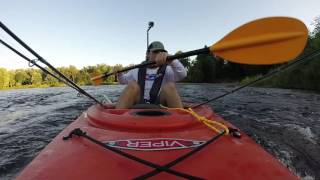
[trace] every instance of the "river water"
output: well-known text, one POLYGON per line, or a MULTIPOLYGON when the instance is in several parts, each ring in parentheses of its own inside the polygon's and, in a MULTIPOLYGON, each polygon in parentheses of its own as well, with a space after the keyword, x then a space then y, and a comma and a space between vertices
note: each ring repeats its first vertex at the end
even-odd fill
MULTIPOLYGON (((223 117, 238 127, 250 136, 296 174, 305 180, 314 179, 320 179, 320 94, 308 91, 262 88, 252 88, 250 87, 234 93, 210 104, 215 111, 223 117)), ((31 89, 10 90, 0 91, 0 179, 12 179, 64 128, 92 104, 94 103, 85 97, 78 96, 74 89, 62 87, 63 88, 31 89)), ((178 84, 180 94, 184 100, 196 102, 201 102, 229 91, 236 87, 235 85, 215 84, 178 84)), ((108 96, 112 101, 116 101, 120 93, 124 86, 115 86, 84 87, 88 92, 101 99, 106 98, 103 96, 108 96)))

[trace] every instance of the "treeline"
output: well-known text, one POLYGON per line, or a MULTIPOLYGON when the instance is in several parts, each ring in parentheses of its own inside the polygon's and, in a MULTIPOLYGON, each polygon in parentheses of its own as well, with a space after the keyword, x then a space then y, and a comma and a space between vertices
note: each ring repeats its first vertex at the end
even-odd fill
MULTIPOLYGON (((258 66, 242 65, 228 62, 209 55, 198 55, 195 60, 185 59, 180 60, 188 70, 188 75, 184 82, 209 83, 232 81, 236 81, 240 80, 244 77, 268 72, 268 70, 273 66, 258 66)), ((0 67, 0 89, 32 87, 50 87, 63 86, 64 84, 50 75, 43 72, 39 69, 33 68, 25 69, 9 70, 0 67)), ((71 65, 68 67, 59 67, 56 69, 78 85, 91 85, 91 81, 90 79, 92 75, 99 75, 106 72, 122 69, 122 65, 111 66, 104 64, 97 64, 99 65, 85 67, 79 70, 75 66, 71 65)), ((116 84, 115 76, 111 76, 104 81, 103 84, 116 84)))
MULTIPOLYGON (((64 85, 63 83, 51 76, 45 73, 38 69, 30 68, 31 69, 26 69, 8 70, 4 68, 0 68, 0 89, 12 88, 33 87, 49 87, 60 86, 64 85)), ((105 72, 109 72, 115 69, 121 69, 122 67, 121 65, 111 66, 104 64, 99 64, 95 66, 88 66, 83 68, 79 70, 74 66, 70 65, 69 67, 62 67, 56 68, 67 77, 79 85, 91 85, 90 79, 91 75, 97 75, 105 72)), ((103 84, 113 84, 115 81, 114 77, 109 77, 108 79, 104 80, 103 84)))
POLYGON ((247 65, 234 63, 226 61, 220 58, 209 55, 199 55, 193 60, 183 60, 182 62, 188 70, 188 77, 183 81, 187 82, 202 83, 211 83, 228 82, 232 82, 239 81, 244 78, 248 76, 252 76, 258 74, 265 74, 271 69, 275 67, 275 65, 261 66, 263 65, 247 65))

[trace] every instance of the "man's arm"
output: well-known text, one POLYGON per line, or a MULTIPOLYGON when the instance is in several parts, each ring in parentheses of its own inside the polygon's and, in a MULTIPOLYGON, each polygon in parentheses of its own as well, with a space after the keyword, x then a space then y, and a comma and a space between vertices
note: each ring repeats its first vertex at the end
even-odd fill
POLYGON ((127 77, 126 79, 126 74, 124 73, 119 73, 116 75, 118 80, 119 84, 127 84, 128 82, 127 77))
POLYGON ((128 84, 129 81, 137 81, 137 71, 139 70, 135 69, 132 69, 134 70, 131 70, 126 73, 118 73, 117 76, 118 82, 121 84, 128 84))
MULTIPOLYGON (((179 81, 183 79, 187 76, 187 71, 186 69, 178 59, 171 61, 168 65, 169 68, 167 68, 166 73, 167 74, 166 77, 170 81, 179 81)), ((168 55, 167 52, 161 52, 156 56, 155 61, 157 65, 162 65, 167 63, 167 61, 166 60, 168 55)))
POLYGON ((169 78, 174 80, 172 81, 179 81, 183 79, 187 76, 187 71, 186 69, 179 60, 173 60, 169 65, 168 63, 169 68, 170 66, 172 70, 172 74, 171 76, 173 77, 169 78))

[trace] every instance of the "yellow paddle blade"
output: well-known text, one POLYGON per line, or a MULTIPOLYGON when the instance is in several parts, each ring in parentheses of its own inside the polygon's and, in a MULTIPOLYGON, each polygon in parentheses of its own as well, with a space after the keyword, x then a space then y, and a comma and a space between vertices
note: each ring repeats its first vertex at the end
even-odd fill
POLYGON ((93 73, 91 74, 90 75, 92 84, 96 86, 101 85, 103 81, 102 75, 101 75, 97 73, 93 73))
POLYGON ((304 23, 297 19, 286 17, 270 17, 268 18, 259 19, 245 24, 231 32, 215 44, 210 47, 210 51, 216 55, 232 62, 247 64, 255 64, 257 65, 262 64, 274 64, 286 62, 295 58, 302 52, 306 44, 308 35, 308 31, 304 23))

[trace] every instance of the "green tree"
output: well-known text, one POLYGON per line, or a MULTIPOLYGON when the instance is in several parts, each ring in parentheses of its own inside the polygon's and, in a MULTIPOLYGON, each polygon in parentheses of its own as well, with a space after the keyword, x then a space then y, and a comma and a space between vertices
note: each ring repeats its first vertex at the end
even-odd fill
POLYGON ((32 85, 37 85, 35 86, 41 85, 42 81, 42 75, 39 70, 33 69, 32 70, 30 74, 31 78, 31 81, 32 85))
POLYGON ((16 85, 18 86, 30 84, 30 80, 31 80, 30 76, 27 72, 27 70, 19 69, 15 71, 15 77, 16 85))
POLYGON ((8 72, 5 68, 0 68, 0 88, 5 88, 9 87, 10 74, 8 72))
POLYGON ((58 67, 57 69, 65 76, 69 79, 73 81, 74 83, 78 72, 78 71, 76 67, 72 65, 68 66, 70 67, 58 67))
POLYGON ((16 86, 15 75, 15 71, 14 70, 10 70, 9 73, 9 87, 15 87, 16 86))
POLYGON ((44 82, 46 82, 44 83, 52 87, 59 86, 60 85, 59 80, 58 80, 50 75, 47 75, 45 78, 44 82))
POLYGON ((198 55, 195 60, 191 63, 188 74, 187 80, 190 82, 203 82, 208 83, 215 82, 218 76, 221 71, 223 63, 223 60, 217 58, 211 55, 198 55))
POLYGON ((90 80, 91 82, 90 78, 90 74, 86 68, 85 67, 79 71, 78 75, 76 80, 77 84, 82 85, 89 85, 91 84, 90 80))
MULTIPOLYGON (((114 69, 110 66, 105 64, 97 64, 96 67, 98 73, 101 74, 110 72, 114 69)), ((110 76, 108 78, 104 80, 104 82, 105 84, 109 84, 114 82, 114 78, 110 76)))
POLYGON ((76 79, 79 71, 75 66, 71 65, 67 68, 67 74, 68 78, 70 78, 74 83, 76 79))

